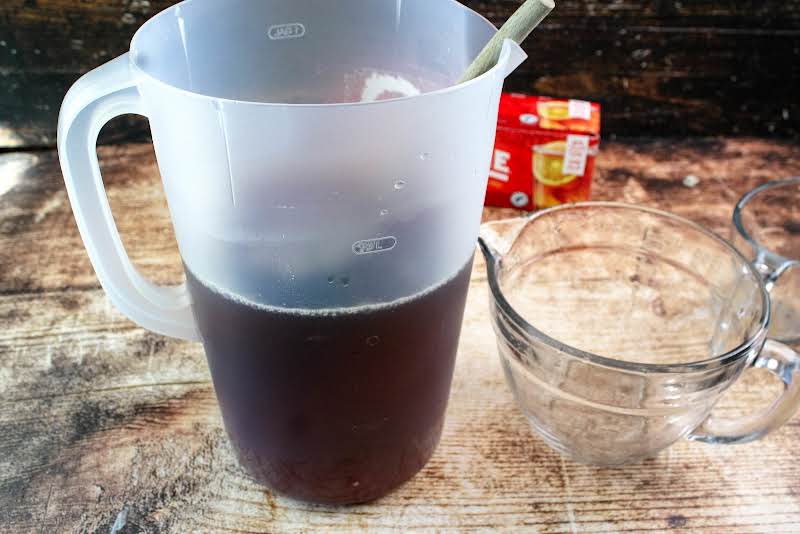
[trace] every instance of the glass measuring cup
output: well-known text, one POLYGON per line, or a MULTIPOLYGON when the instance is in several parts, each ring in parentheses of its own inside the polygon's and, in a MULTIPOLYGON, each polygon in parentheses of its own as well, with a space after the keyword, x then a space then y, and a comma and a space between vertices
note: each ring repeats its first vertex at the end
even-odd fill
POLYGON ((59 155, 75 217, 97 275, 112 302, 141 326, 165 335, 203 341, 225 425, 237 456, 253 477, 281 493, 314 502, 349 503, 376 499, 412 476, 426 463, 438 442, 447 401, 465 297, 480 219, 503 79, 526 58, 519 46, 507 40, 496 67, 471 82, 454 84, 496 31, 490 22, 453 0, 270 0, 188 0, 157 14, 136 33, 129 52, 84 76, 66 95, 59 121, 59 155), (159 167, 188 283, 174 288, 157 287, 139 275, 126 254, 112 219, 93 145, 104 122, 129 112, 149 118, 159 167))
POLYGON ((490 245, 486 237, 479 240, 486 259, 492 300, 491 311, 504 372, 518 402, 537 434, 552 447, 580 462, 605 465, 623 464, 653 455, 683 437, 713 443, 739 443, 757 439, 787 421, 800 404, 800 357, 786 346, 765 338, 770 316, 769 297, 759 272, 727 242, 692 222, 662 211, 613 203, 585 203, 558 207, 535 214, 525 222, 510 246, 490 245), (728 387, 749 367, 766 368, 785 383, 784 393, 763 413, 735 420, 718 419, 711 410, 728 387))
POLYGON ((732 241, 739 251, 752 261, 764 278, 766 287, 770 292, 773 314, 769 333, 771 337, 786 343, 800 343, 800 176, 764 184, 743 196, 734 209, 732 241))

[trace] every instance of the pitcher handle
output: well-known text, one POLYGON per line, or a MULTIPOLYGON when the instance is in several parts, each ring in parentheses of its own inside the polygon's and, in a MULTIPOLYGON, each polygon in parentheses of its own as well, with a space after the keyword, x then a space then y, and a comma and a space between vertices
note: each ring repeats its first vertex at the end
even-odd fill
POLYGON ((158 286, 143 277, 136 269, 127 255, 115 224, 104 188, 96 152, 97 137, 102 126, 114 117, 129 113, 145 115, 127 53, 88 73, 76 82, 68 92, 60 110, 58 129, 58 149, 60 162, 70 200, 78 227, 89 256, 101 285, 114 305, 139 325, 160 334, 188 340, 199 339, 186 286, 168 287, 158 286))
POLYGON ((738 444, 757 440, 789 421, 800 405, 800 355, 787 346, 773 340, 767 340, 760 354, 752 364, 752 368, 761 368, 766 369, 779 378, 784 385, 784 392, 767 408, 761 412, 734 419, 717 418, 712 415, 697 429, 689 435, 688 439, 709 443, 738 444))

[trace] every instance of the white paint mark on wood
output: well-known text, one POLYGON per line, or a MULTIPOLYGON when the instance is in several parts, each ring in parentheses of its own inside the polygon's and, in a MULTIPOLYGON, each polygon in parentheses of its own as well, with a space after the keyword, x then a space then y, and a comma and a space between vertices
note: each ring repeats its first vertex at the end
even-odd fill
POLYGON ((44 202, 40 208, 34 213, 34 223, 40 223, 51 213, 59 209, 64 204, 65 196, 64 191, 59 191, 44 202))
POLYGON ((627 182, 622 192, 624 201, 632 204, 646 202, 649 198, 649 194, 637 179, 631 177, 627 182))
MULTIPOLYGON (((53 484, 50 484, 47 497, 44 511, 42 519, 42 524, 44 525, 48 513, 50 501, 52 496, 53 484)), ((44 527, 43 526, 42 532, 44 531, 44 527)))
POLYGON ((562 478, 564 486, 565 500, 565 506, 569 523, 571 534, 577 534, 578 532, 575 511, 573 504, 573 497, 565 460, 564 456, 560 456, 560 462, 562 478))
POLYGON ((685 187, 692 188, 696 187, 700 182, 700 179, 696 176, 691 174, 686 176, 683 180, 683 184, 685 187))
MULTIPOLYGON (((23 180, 26 172, 38 162, 39 157, 31 154, 20 154, 12 153, 0 157, 0 196, 4 195, 23 180)), ((1 132, 0 139, 4 137, 9 137, 13 132, 8 131, 11 133, 1 132)))
POLYGON ((124 506, 117 516, 115 521, 110 530, 110 534, 116 534, 126 525, 127 521, 128 510, 127 506, 124 506))

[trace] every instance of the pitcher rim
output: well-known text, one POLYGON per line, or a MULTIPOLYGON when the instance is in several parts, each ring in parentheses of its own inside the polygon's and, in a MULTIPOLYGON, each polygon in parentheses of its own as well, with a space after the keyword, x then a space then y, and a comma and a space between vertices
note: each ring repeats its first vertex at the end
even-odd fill
MULTIPOLYGON (((130 55, 129 62, 131 69, 136 72, 136 79, 145 78, 164 88, 184 94, 188 96, 223 103, 247 105, 299 108, 341 108, 387 104, 403 102, 424 97, 433 97, 464 89, 481 82, 490 76, 494 76, 499 69, 510 59, 511 52, 505 44, 496 64, 486 72, 470 80, 420 94, 367 102, 304 103, 287 103, 232 99, 189 90, 169 83, 149 73, 139 66, 135 54, 135 46, 145 28, 161 18, 171 15, 182 6, 205 0, 183 0, 161 11, 149 19, 138 28, 131 39, 129 50, 130 55)), ((499 31, 486 17, 455 0, 443 0, 469 13, 485 23, 495 34, 499 31)))

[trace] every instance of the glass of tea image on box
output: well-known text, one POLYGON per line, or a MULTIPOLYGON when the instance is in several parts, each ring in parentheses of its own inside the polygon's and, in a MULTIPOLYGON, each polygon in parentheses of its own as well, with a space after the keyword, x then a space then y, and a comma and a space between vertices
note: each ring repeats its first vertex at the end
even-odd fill
POLYGON ((532 146, 534 185, 534 203, 537 208, 547 208, 566 203, 586 201, 590 198, 594 162, 598 151, 599 139, 592 140, 589 136, 569 135, 566 140, 553 140, 532 146))
POLYGON ((561 122, 570 119, 569 106, 567 101, 553 100, 551 101, 541 101, 537 102, 537 111, 539 115, 541 127, 545 129, 566 130, 567 126, 561 122))

